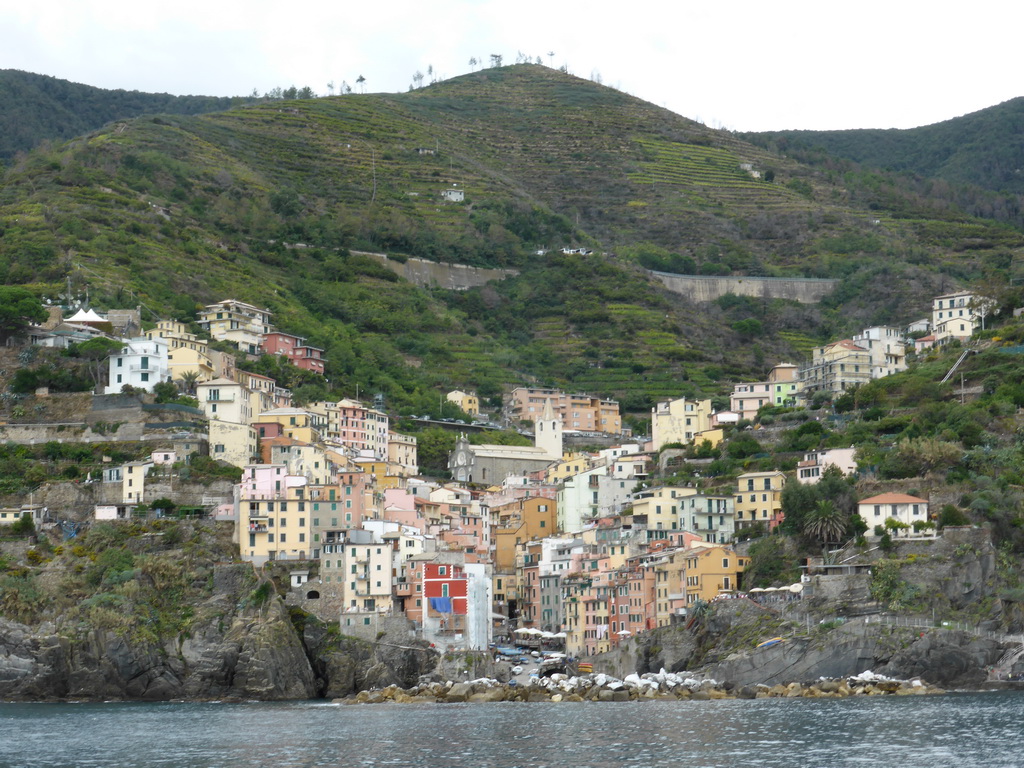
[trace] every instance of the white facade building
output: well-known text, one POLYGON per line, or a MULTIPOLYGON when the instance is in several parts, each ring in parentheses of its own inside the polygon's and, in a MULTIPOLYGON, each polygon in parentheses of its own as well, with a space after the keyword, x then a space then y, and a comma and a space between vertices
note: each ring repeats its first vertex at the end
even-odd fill
POLYGON ((148 339, 144 337, 137 337, 126 341, 120 352, 112 354, 109 359, 109 382, 104 390, 104 394, 113 394, 120 393, 125 385, 151 392, 157 383, 171 380, 168 357, 168 345, 165 339, 148 339))

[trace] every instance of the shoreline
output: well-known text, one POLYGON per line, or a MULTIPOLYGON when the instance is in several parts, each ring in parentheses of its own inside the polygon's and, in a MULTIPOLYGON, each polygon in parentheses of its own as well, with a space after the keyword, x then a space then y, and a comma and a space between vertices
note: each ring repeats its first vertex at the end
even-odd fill
POLYGON ((762 684, 738 686, 714 681, 695 681, 696 686, 678 686, 665 690, 645 686, 635 687, 609 677, 609 684, 572 685, 583 692, 566 692, 564 687, 556 685, 512 685, 491 679, 460 682, 429 683, 404 690, 396 686, 367 690, 342 698, 270 699, 225 698, 198 699, 98 699, 78 698, 56 699, 0 699, 0 704, 213 704, 236 705, 242 704, 316 702, 338 705, 400 703, 486 703, 504 701, 538 702, 689 701, 826 698, 830 699, 859 698, 865 696, 897 696, 990 693, 1024 691, 1024 681, 992 681, 975 686, 944 689, 917 679, 902 681, 890 680, 851 686, 848 678, 841 678, 767 686, 762 684))

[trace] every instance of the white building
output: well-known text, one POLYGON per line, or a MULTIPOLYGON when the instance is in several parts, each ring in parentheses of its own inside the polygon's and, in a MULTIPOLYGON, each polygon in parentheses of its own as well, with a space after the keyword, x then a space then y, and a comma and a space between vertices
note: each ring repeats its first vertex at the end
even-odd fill
POLYGON ((858 513, 867 525, 867 535, 871 537, 875 536, 875 526, 884 526, 886 520, 891 518, 906 526, 903 535, 909 535, 913 530, 914 523, 923 523, 928 521, 928 510, 929 502, 925 499, 900 493, 887 493, 861 500, 858 504, 858 513))
POLYGON ((168 346, 166 340, 157 338, 151 340, 144 337, 136 337, 126 341, 121 350, 109 357, 109 382, 104 390, 104 394, 113 394, 120 393, 123 387, 127 385, 152 393, 155 384, 171 380, 168 357, 168 346))
POLYGON ((878 379, 907 369, 906 358, 906 345, 901 331, 897 328, 884 326, 878 326, 865 329, 853 337, 852 341, 859 346, 868 350, 870 355, 871 379, 878 379))
POLYGON ((265 336, 275 329, 271 323, 271 312, 237 300, 229 299, 204 307, 199 313, 198 323, 203 329, 209 332, 212 338, 233 343, 242 351, 252 355, 258 354, 261 345, 265 336))
POLYGON ((844 475, 852 474, 857 468, 855 457, 856 449, 852 448, 832 449, 807 453, 802 461, 798 463, 796 477, 797 481, 803 484, 816 484, 820 479, 823 472, 830 466, 837 466, 844 475))
POLYGON ((227 379, 222 378, 200 383, 196 386, 196 396, 205 415, 209 420, 217 420, 231 422, 238 424, 248 425, 252 423, 253 417, 248 390, 237 382, 227 379))
POLYGON ((971 291, 962 291, 933 298, 932 330, 936 343, 942 343, 947 340, 969 338, 980 324, 981 319, 977 311, 978 297, 971 291))

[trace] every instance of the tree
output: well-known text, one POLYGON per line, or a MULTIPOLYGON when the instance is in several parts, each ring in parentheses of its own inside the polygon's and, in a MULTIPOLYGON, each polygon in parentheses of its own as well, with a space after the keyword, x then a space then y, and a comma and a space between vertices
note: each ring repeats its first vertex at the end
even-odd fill
POLYGON ((30 324, 41 323, 46 319, 48 314, 37 297, 27 289, 15 286, 0 286, 0 343, 21 332, 30 324))
POLYGON ((445 476, 448 471, 448 458, 456 443, 456 437, 454 433, 438 428, 431 428, 421 432, 417 435, 418 443, 418 458, 421 470, 425 474, 437 476, 445 476))
POLYGON ((154 385, 152 390, 156 398, 156 403, 170 403, 176 401, 179 394, 177 386, 173 382, 167 381, 163 381, 154 385))
POLYGON ((360 92, 365 94, 365 86, 366 78, 360 74, 355 81, 360 88, 360 92))
POLYGON ((110 356, 123 349, 123 344, 114 340, 101 337, 96 337, 85 342, 69 346, 67 353, 69 357, 79 357, 86 361, 86 367, 97 390, 105 383, 109 369, 107 362, 110 356))
POLYGON ((200 377, 200 373, 193 370, 189 370, 182 373, 179 378, 178 382, 184 392, 189 395, 195 395, 196 386, 200 377))
POLYGON ((817 502, 814 508, 804 521, 803 528, 804 534, 813 538, 825 545, 831 542, 840 542, 847 529, 847 520, 842 511, 831 501, 823 499, 817 502))
POLYGON ((412 77, 414 84, 414 88, 421 88, 424 80, 424 75, 421 71, 417 70, 412 77))
POLYGON ((25 511, 19 519, 10 525, 9 530, 12 535, 26 538, 35 535, 36 529, 31 514, 25 511))
POLYGON ((732 324, 732 329, 742 336, 749 339, 763 335, 763 327, 761 322, 755 318, 747 318, 739 321, 732 324))
POLYGON ((502 67, 502 58, 503 58, 501 54, 491 54, 490 57, 492 67, 502 67))
POLYGON ((974 295, 967 304, 973 315, 980 319, 981 323, 981 329, 985 331, 985 321, 988 315, 993 314, 998 314, 999 310, 999 304, 998 300, 989 296, 981 295, 974 295))

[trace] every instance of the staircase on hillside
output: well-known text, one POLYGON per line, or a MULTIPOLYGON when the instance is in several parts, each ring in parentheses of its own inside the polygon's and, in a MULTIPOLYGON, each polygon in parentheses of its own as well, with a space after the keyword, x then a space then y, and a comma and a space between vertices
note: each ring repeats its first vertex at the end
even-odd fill
POLYGON ((940 383, 947 383, 953 375, 961 363, 972 353, 976 351, 972 348, 968 348, 963 351, 954 364, 943 378, 940 383))

